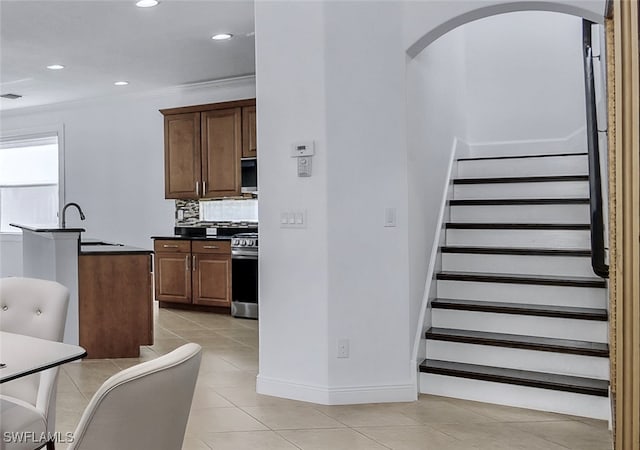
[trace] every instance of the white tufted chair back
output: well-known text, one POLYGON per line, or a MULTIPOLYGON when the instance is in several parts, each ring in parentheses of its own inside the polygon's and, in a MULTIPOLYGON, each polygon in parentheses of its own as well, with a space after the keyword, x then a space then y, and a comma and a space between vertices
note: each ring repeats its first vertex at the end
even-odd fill
MULTIPOLYGON (((0 330, 49 340, 62 341, 64 333, 69 297, 69 292, 67 288, 56 282, 29 278, 5 278, 0 280, 0 330)), ((55 391, 58 369, 54 368, 9 382, 0 385, 0 394, 18 399, 35 407, 47 420, 47 429, 53 431, 55 424, 55 391)))
POLYGON ((0 280, 0 330, 55 341, 62 341, 66 319, 69 297, 69 292, 67 288, 56 282, 52 281, 28 278, 5 278, 0 280))
POLYGON ((84 412, 74 434, 74 441, 67 450, 102 450, 127 449, 181 450, 201 359, 201 347, 194 343, 190 343, 154 360, 145 362, 121 371, 107 380, 94 395, 84 412))

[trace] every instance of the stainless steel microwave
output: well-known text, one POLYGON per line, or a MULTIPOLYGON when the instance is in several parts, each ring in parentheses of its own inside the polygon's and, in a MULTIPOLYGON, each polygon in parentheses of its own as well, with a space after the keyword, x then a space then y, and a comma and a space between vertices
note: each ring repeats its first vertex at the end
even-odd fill
POLYGON ((257 177, 257 160, 254 156, 254 158, 241 158, 241 192, 245 193, 248 192, 257 192, 258 188, 257 177))

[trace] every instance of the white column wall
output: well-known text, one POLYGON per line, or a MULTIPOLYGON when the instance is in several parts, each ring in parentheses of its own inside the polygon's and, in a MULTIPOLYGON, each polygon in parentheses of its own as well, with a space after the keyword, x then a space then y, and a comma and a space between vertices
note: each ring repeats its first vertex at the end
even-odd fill
POLYGON ((402 8, 391 2, 327 2, 325 9, 325 45, 327 118, 328 188, 329 312, 328 345, 329 379, 332 403, 413 400, 416 396, 411 375, 409 338, 406 331, 409 322, 408 287, 408 240, 405 69, 406 60, 402 50, 402 8), (384 227, 385 208, 396 209, 397 227, 384 227), (339 339, 349 339, 350 358, 337 358, 339 339))
POLYGON ((259 193, 260 253, 259 257, 260 339, 259 372, 256 390, 262 393, 323 403, 327 402, 328 373, 327 358, 328 310, 328 248, 327 161, 329 151, 326 136, 326 115, 324 41, 324 6, 317 2, 260 2, 255 6, 256 42, 256 71, 259 156, 259 193), (316 153, 313 157, 312 177, 307 178, 297 177, 296 159, 290 156, 293 142, 315 140, 316 153), (304 229, 280 228, 280 213, 306 210, 307 225, 304 229))
POLYGON ((400 3, 257 2, 256 6, 258 137, 261 146, 260 167, 261 282, 260 361, 257 392, 330 404, 410 400, 416 396, 410 357, 408 288, 405 75, 405 58, 401 41, 402 13, 400 3), (293 141, 316 139, 312 178, 296 178, 295 161, 288 156, 293 141), (304 208, 307 212, 307 229, 281 229, 278 223, 280 212, 304 208), (384 228, 384 207, 396 208, 397 227, 384 228), (338 339, 349 339, 349 358, 337 358, 338 339))

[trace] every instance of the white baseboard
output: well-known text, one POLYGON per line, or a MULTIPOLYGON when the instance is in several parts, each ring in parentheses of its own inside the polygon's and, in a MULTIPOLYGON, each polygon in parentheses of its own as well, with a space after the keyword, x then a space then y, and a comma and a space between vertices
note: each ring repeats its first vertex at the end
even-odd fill
POLYGON ((325 405, 336 405, 395 402, 411 402, 417 400, 417 391, 414 383, 395 385, 358 386, 332 387, 317 385, 302 384, 287 380, 278 379, 257 375, 256 391, 260 394, 325 405))

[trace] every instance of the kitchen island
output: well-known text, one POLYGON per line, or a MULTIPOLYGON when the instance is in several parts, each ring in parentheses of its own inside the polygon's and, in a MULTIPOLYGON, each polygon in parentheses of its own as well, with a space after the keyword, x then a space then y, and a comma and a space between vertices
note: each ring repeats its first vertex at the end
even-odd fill
POLYGON ((23 231, 23 276, 52 280, 65 285, 71 293, 63 342, 87 348, 88 358, 114 358, 139 356, 139 345, 151 345, 153 341, 151 257, 152 251, 100 240, 83 238, 82 234, 85 230, 81 228, 60 228, 53 226, 10 224, 23 231))

